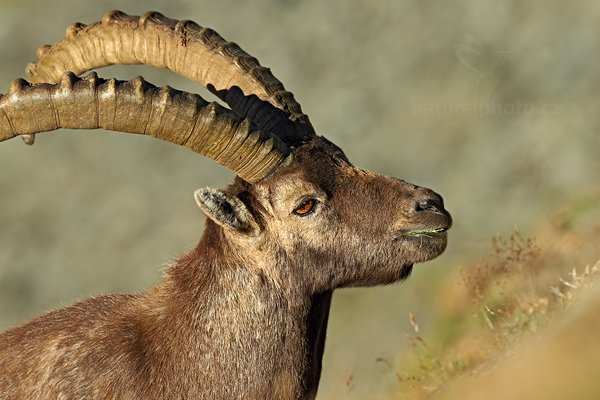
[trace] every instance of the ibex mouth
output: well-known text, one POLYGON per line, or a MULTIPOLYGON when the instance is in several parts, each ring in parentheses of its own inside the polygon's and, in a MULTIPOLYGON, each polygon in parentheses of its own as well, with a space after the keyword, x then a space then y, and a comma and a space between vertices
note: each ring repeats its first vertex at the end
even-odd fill
POLYGON ((434 237, 440 235, 448 230, 449 226, 444 227, 439 227, 420 229, 409 229, 401 230, 397 232, 397 236, 415 236, 434 237))

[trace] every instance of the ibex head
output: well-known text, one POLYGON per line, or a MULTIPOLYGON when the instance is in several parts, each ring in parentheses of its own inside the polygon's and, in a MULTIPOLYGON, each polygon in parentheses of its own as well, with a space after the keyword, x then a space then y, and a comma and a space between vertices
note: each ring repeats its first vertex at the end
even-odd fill
POLYGON ((316 133, 291 93, 258 61, 211 30, 187 21, 174 21, 154 12, 135 18, 115 10, 93 25, 72 24, 62 42, 38 49, 39 61, 27 67, 31 83, 15 80, 8 94, 0 97, 0 142, 20 135, 31 144, 36 133, 65 128, 96 128, 147 135, 181 145, 215 160, 238 174, 234 183, 225 190, 205 188, 194 193, 198 205, 210 219, 198 247, 172 265, 162 283, 140 295, 100 297, 63 309, 0 335, 0 388, 15 398, 32 398, 32 393, 79 398, 91 393, 109 393, 115 398, 314 398, 317 389, 332 290, 338 287, 384 284, 407 278, 414 264, 434 258, 445 250, 451 219, 440 196, 430 190, 354 167, 339 148, 316 133), (206 86, 231 108, 204 101, 201 97, 166 87, 158 89, 139 77, 127 82, 99 79, 94 72, 81 79, 75 75, 110 64, 145 64, 170 69, 206 86))
POLYGON ((195 194, 198 204, 212 220, 224 227, 224 234, 248 249, 243 254, 286 258, 279 263, 284 270, 277 272, 291 275, 315 291, 345 286, 366 286, 389 283, 405 278, 410 274, 413 263, 423 262, 437 256, 445 249, 447 237, 446 231, 451 225, 450 215, 444 209, 442 198, 432 191, 397 179, 376 174, 354 167, 339 148, 322 137, 314 137, 292 151, 293 160, 289 165, 279 168, 268 177, 251 185, 239 180, 228 191, 200 190, 195 194))
POLYGON ((116 11, 108 14, 100 22, 90 25, 75 24, 67 28, 67 37, 53 46, 44 46, 38 50, 39 61, 28 66, 31 82, 60 82, 56 84, 30 84, 22 80, 14 82, 9 93, 0 100, 0 141, 22 134, 31 142, 35 133, 63 128, 97 128, 148 135, 179 144, 212 158, 232 170, 240 177, 228 190, 202 189, 195 193, 196 202, 209 218, 222 228, 216 235, 227 239, 233 246, 244 247, 243 257, 279 259, 289 273, 315 289, 383 284, 407 277, 414 263, 426 261, 440 254, 445 248, 451 220, 440 196, 430 190, 354 167, 340 149, 316 133, 294 98, 270 72, 235 44, 226 41, 213 31, 187 21, 174 21, 154 12, 136 18, 116 11), (93 73, 82 79, 74 75, 109 64, 145 64, 167 68, 203 84, 231 107, 227 109, 194 95, 167 88, 158 89, 140 78, 127 82, 100 79, 93 73))

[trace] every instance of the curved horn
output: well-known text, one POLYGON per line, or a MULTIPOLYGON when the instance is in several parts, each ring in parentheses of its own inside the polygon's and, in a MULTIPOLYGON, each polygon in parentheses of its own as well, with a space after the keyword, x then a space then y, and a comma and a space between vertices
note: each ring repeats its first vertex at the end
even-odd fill
POLYGON ((292 145, 315 135, 314 129, 291 92, 286 91, 282 83, 274 77, 269 69, 261 66, 256 58, 249 55, 236 44, 227 41, 211 29, 202 27, 191 21, 179 21, 168 18, 157 12, 149 12, 140 17, 128 15, 120 11, 110 11, 100 21, 87 26, 80 23, 73 24, 67 28, 66 37, 52 46, 47 45, 37 49, 38 62, 29 64, 26 70, 31 82, 55 82, 65 71, 72 71, 76 74, 112 64, 145 64, 169 69, 203 85, 225 101, 238 115, 252 119, 262 130, 273 132, 292 145), (230 91, 236 88, 240 89, 242 94, 230 91), (274 112, 273 107, 284 112, 274 112))
POLYGON ((9 93, 0 97, 0 141, 23 135, 55 130, 60 128, 87 129, 103 128, 107 130, 148 135, 183 146, 215 160, 233 171, 248 182, 254 183, 265 177, 287 161, 289 150, 278 138, 254 129, 250 121, 239 116, 215 103, 209 103, 197 95, 179 91, 168 87, 158 88, 138 77, 127 82, 101 79, 93 72, 82 80, 71 73, 66 73, 58 84, 31 84, 21 79, 12 83, 9 93))

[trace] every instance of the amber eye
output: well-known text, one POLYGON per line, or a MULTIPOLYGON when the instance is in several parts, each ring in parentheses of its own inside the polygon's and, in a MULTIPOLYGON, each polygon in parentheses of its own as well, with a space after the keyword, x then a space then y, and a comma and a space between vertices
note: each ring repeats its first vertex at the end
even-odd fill
POLYGON ((317 199, 309 198, 304 200, 293 210, 294 215, 295 214, 301 216, 305 216, 311 213, 314 209, 317 203, 317 199))

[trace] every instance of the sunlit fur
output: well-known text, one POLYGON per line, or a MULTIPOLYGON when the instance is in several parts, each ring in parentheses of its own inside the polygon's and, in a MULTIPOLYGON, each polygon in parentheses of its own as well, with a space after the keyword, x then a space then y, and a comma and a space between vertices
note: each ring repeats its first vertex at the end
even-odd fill
POLYGON ((197 247, 172 264, 164 280, 155 287, 141 294, 97 297, 45 315, 0 335, 0 399, 98 398, 109 399, 309 399, 316 396, 332 290, 340 287, 388 284, 408 277, 414 264, 434 258, 446 248, 446 232, 430 236, 402 235, 407 230, 450 225, 450 217, 443 209, 425 210, 415 206, 420 198, 440 198, 435 193, 400 180, 354 168, 338 148, 322 138, 315 138, 294 151, 294 162, 261 182, 251 185, 239 179, 224 192, 233 199, 230 212, 241 215, 258 229, 237 229, 216 205, 203 209, 209 217, 205 231, 197 247), (294 215, 293 211, 306 196, 318 201, 313 211, 304 216, 294 215))

